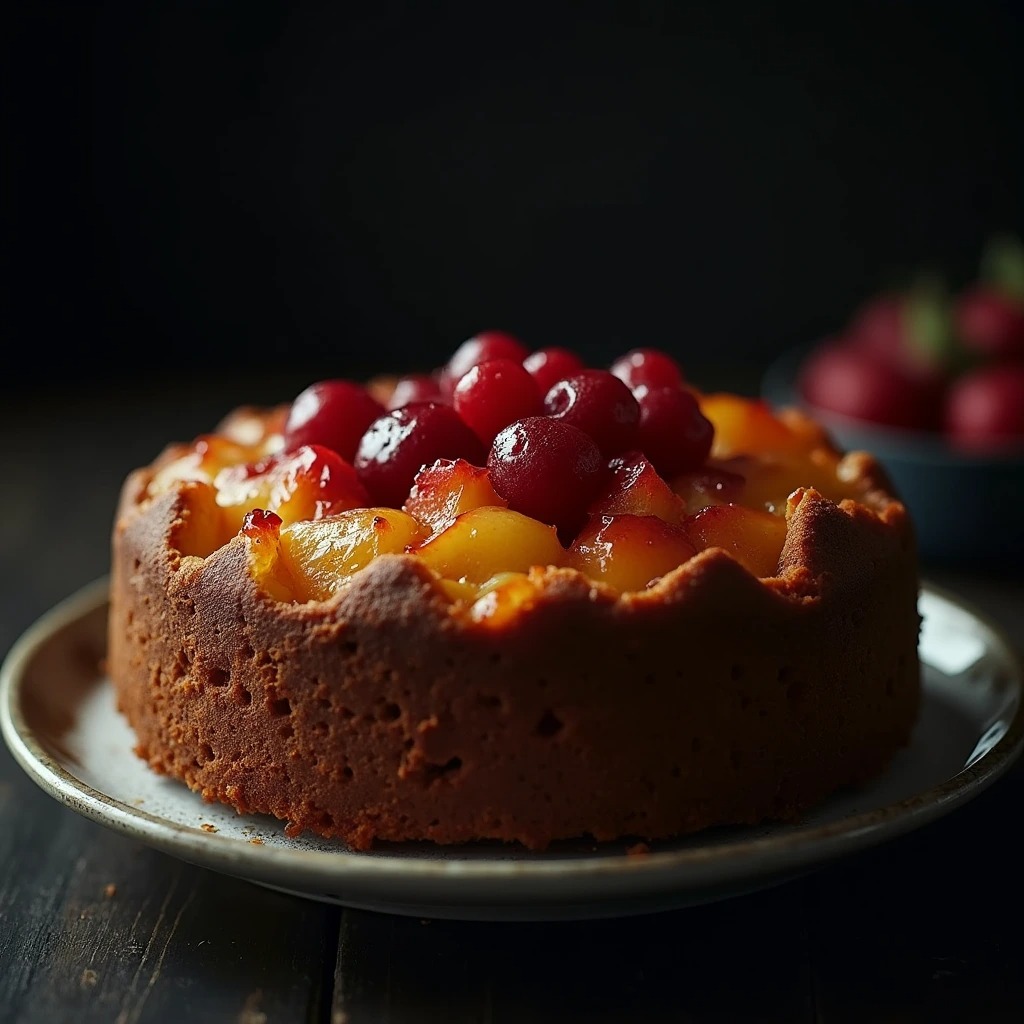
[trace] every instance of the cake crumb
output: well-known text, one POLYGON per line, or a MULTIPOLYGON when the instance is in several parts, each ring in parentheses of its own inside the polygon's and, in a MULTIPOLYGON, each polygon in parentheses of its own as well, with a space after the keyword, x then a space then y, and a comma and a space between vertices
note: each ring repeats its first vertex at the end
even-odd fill
POLYGON ((116 884, 111 882, 104 887, 103 893, 105 898, 110 899, 114 897, 117 892, 117 888, 116 884))
POLYGON ((213 824, 209 823, 202 823, 200 827, 207 833, 216 833, 218 830, 213 824))
POLYGON ((651 852, 648 844, 644 842, 638 842, 628 847, 627 847, 625 852, 629 856, 641 856, 649 854, 651 852))
POLYGON ((255 845, 264 845, 264 840, 258 837, 254 837, 249 840, 250 844, 255 845))

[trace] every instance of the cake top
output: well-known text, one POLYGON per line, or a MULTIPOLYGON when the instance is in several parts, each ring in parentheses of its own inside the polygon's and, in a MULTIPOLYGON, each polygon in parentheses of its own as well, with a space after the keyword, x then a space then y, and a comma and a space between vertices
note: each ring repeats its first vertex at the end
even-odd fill
POLYGON ((569 348, 529 349, 509 334, 490 330, 467 340, 435 372, 361 382, 343 378, 317 380, 286 404, 235 409, 212 431, 187 444, 171 444, 142 475, 138 507, 172 490, 181 495, 186 509, 172 542, 183 557, 205 557, 229 542, 247 544, 250 569, 266 592, 284 602, 326 601, 372 559, 392 554, 419 558, 454 605, 484 617, 501 604, 494 596, 527 593, 538 571, 569 570, 615 595, 644 591, 707 548, 721 548, 758 579, 777 575, 791 514, 807 491, 836 503, 852 501, 881 513, 893 499, 876 464, 841 453, 818 424, 795 410, 775 410, 759 399, 700 391, 670 354, 655 348, 632 349, 606 367, 591 366, 569 348))

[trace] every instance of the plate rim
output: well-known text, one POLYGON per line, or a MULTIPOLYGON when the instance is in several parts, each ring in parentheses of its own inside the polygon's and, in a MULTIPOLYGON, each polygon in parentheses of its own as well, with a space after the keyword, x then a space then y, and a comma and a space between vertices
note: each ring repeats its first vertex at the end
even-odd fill
POLYGON ((0 731, 12 755, 32 781, 60 803, 106 827, 193 863, 294 892, 298 877, 314 899, 345 885, 385 886, 388 894, 412 896, 418 903, 417 887, 427 883, 446 888, 429 901, 471 907, 481 903, 480 887, 499 881, 510 888, 498 902, 518 903, 524 898, 565 903, 572 894, 561 888, 567 875, 594 890, 582 899, 641 896, 670 887, 675 894, 757 881, 810 870, 834 859, 895 838, 939 818, 974 798, 1005 774, 1024 750, 1024 664, 1004 629, 979 608, 948 589, 922 579, 919 590, 967 614, 985 632, 986 647, 1006 669, 1015 705, 1006 732, 985 753, 940 783, 904 799, 829 822, 790 826, 780 834, 749 836, 718 843, 629 855, 623 844, 607 856, 561 856, 557 858, 489 857, 459 858, 458 847, 442 848, 423 857, 369 851, 296 849, 282 846, 255 845, 166 819, 103 793, 77 777, 47 751, 27 722, 21 708, 22 687, 31 658, 58 633, 108 604, 109 576, 102 576, 69 595, 37 619, 15 642, 0 665, 0 731))

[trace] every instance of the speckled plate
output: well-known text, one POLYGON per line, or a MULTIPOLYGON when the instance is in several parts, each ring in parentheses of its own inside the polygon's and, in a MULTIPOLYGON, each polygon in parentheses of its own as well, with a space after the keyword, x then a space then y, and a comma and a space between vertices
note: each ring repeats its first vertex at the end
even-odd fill
POLYGON ((629 844, 561 844, 542 855, 491 843, 447 848, 416 844, 387 846, 371 852, 354 852, 341 843, 307 838, 288 839, 275 819, 242 815, 204 801, 181 784, 155 775, 132 752, 133 735, 115 707, 111 685, 102 672, 107 611, 107 582, 103 578, 53 608, 19 639, 0 668, 0 722, 6 743, 21 766, 42 789, 69 808, 120 833, 197 865, 311 899, 397 914, 483 920, 533 920, 608 917, 672 909, 733 896, 775 884, 906 833, 960 807, 1002 776, 1020 753, 1024 739, 1021 667, 998 630, 952 595, 926 585, 921 594, 924 704, 911 746, 897 758, 886 775, 867 788, 833 798, 799 825, 714 830, 682 840, 651 844, 648 853, 627 852, 629 844))

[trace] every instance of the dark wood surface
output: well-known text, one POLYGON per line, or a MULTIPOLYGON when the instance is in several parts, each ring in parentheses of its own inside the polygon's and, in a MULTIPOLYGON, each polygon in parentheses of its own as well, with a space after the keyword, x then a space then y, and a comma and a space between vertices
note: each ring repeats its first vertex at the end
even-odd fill
MULTIPOLYGON (((0 749, 0 1022, 189 1022, 380 1024, 567 1022, 902 1022, 1013 1022, 1024 1021, 1024 876, 1019 835, 1024 803, 1024 764, 946 819, 772 889, 695 908, 620 919, 553 923, 488 923, 410 918, 346 909, 283 894, 194 866, 126 838, 65 808, 36 787, 4 749, 0 749)), ((44 612, 107 570, 109 527, 120 479, 171 438, 186 439, 206 429, 235 401, 288 396, 306 381, 237 380, 199 391, 149 393, 122 386, 106 394, 8 395, 0 443, 5 489, 0 547, 3 577, 0 653, 44 612)), ((926 565, 927 578, 965 597, 992 619, 1024 654, 1024 593, 1013 566, 988 573, 926 565)))

